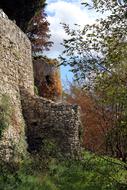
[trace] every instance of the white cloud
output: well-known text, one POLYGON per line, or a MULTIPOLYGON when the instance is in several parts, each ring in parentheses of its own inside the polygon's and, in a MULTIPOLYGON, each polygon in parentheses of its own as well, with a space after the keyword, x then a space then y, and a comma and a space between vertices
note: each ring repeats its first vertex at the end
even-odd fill
POLYGON ((64 23, 69 24, 73 28, 75 23, 80 25, 83 26, 89 23, 89 24, 93 22, 94 18, 93 15, 90 15, 90 11, 88 11, 82 7, 81 2, 82 1, 74 0, 68 0, 64 1, 58 0, 57 1, 53 0, 49 0, 47 8, 48 17, 47 18, 50 24, 50 28, 51 34, 52 35, 51 39, 54 43, 54 45, 51 49, 50 52, 47 52, 47 55, 51 57, 56 57, 60 54, 63 49, 63 47, 59 44, 64 40, 62 39, 67 38, 67 36, 64 31, 64 30, 60 24, 60 23, 64 23))

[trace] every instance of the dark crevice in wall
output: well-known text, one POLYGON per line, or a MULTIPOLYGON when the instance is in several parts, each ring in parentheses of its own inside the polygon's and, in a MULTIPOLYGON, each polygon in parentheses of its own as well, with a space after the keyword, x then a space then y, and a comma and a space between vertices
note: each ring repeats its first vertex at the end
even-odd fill
POLYGON ((52 83, 51 77, 48 75, 45 76, 45 77, 47 85, 51 85, 52 83))

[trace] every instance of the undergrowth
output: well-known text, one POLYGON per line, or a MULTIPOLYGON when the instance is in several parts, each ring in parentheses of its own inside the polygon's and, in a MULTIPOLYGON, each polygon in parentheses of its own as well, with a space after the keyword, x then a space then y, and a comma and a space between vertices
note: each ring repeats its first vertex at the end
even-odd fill
POLYGON ((29 161, 29 162, 23 164, 17 172, 13 168, 9 169, 7 167, 1 168, 0 185, 0 190, 127 190, 127 173, 125 164, 117 160, 111 158, 105 157, 99 157, 94 154, 91 154, 85 151, 83 160, 69 160, 59 161, 55 159, 50 159, 47 163, 37 158, 29 161))

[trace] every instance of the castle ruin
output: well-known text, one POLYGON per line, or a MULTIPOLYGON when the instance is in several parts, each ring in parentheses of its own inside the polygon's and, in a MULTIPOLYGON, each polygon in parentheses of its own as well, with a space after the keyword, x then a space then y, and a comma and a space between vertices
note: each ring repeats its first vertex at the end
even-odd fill
MULTIPOLYGON (((50 100, 45 95, 42 97, 36 95, 34 89, 34 78, 32 58, 31 49, 31 44, 25 33, 12 21, 9 19, 3 11, 0 11, 0 101, 4 95, 10 98, 12 113, 11 120, 8 127, 3 131, 2 137, 0 140, 0 159, 8 161, 15 160, 21 158, 25 151, 29 151, 30 153, 37 152, 43 152, 43 147, 45 140, 53 140, 61 153, 67 156, 73 156, 78 155, 80 151, 80 147, 79 132, 81 125, 79 115, 79 110, 78 106, 74 105, 69 105, 55 101, 50 100)), ((50 75, 46 73, 45 79, 50 83, 50 78, 46 77, 50 75)))

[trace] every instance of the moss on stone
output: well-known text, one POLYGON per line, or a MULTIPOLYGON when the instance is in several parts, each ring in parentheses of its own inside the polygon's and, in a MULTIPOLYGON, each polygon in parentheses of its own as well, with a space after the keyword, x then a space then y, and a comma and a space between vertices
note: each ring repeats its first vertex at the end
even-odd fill
POLYGON ((6 95, 2 95, 0 103, 0 138, 1 140, 4 131, 9 125, 11 118, 12 111, 11 108, 10 100, 8 96, 6 95))

